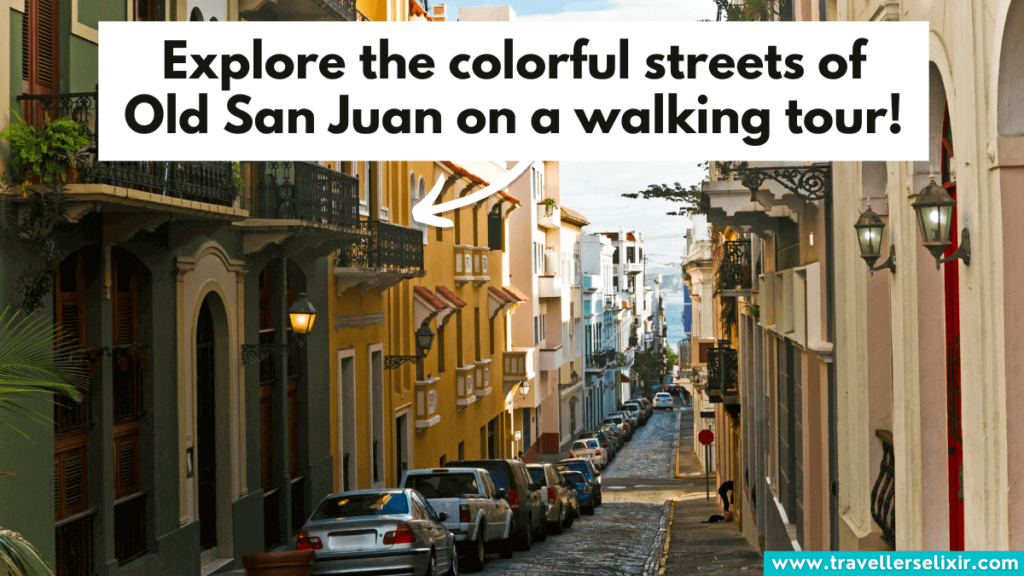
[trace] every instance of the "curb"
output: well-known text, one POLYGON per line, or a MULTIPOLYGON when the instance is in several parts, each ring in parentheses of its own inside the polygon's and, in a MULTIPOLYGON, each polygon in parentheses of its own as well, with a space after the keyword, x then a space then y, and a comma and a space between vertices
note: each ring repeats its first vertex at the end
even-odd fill
POLYGON ((659 535, 644 566, 642 576, 663 576, 665 560, 667 555, 669 534, 674 510, 674 500, 672 501, 666 501, 663 505, 663 514, 658 528, 659 535), (659 546, 663 539, 664 544, 659 546))
POLYGON ((672 500, 670 504, 669 516, 665 539, 663 552, 660 560, 660 564, 658 572, 658 576, 664 576, 667 566, 667 562, 670 544, 671 534, 671 528, 674 522, 674 512, 676 501, 672 500))

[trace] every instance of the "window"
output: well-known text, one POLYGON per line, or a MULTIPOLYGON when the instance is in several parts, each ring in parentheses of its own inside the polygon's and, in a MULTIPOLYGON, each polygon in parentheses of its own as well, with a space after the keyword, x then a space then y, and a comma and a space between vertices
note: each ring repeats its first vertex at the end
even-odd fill
POLYGON ((618 291, 619 285, 619 280, 617 276, 613 276, 612 278, 613 286, 614 291, 618 291))
POLYGON ((481 333, 480 329, 481 325, 480 320, 480 308, 478 307, 474 309, 474 334, 475 356, 475 360, 478 361, 482 359, 481 354, 481 333))
POLYGON ((457 347, 457 366, 460 367, 464 365, 463 358, 463 327, 462 310, 458 310, 456 313, 457 347))
POLYGON ((156 5, 156 1, 152 0, 133 0, 134 21, 155 21, 156 19, 155 11, 156 5))
POLYGON ((533 244, 532 261, 532 269, 534 274, 538 273, 537 260, 537 249, 538 245, 535 241, 533 244))
POLYGON ((531 196, 534 200, 538 199, 537 188, 538 188, 537 183, 537 171, 535 168, 531 168, 531 196))
POLYGON ((620 248, 616 247, 613 252, 612 259, 612 263, 614 264, 618 264, 619 262, 619 249, 620 248))
POLYGON ((442 374, 445 370, 445 333, 444 324, 438 327, 437 335, 438 349, 438 372, 442 374))
POLYGON ((635 247, 627 247, 626 250, 627 263, 635 263, 635 247))
POLYGON ((497 205, 492 211, 487 213, 488 237, 488 247, 492 250, 500 251, 504 249, 503 234, 504 228, 500 205, 497 205))
POLYGON ((540 318, 540 332, 541 340, 546 340, 546 314, 542 314, 540 318))
POLYGON ((535 315, 534 320, 534 344, 536 345, 540 343, 539 320, 535 315))
POLYGON ((495 342, 494 338, 495 324, 495 318, 491 317, 489 321, 489 349, 492 356, 495 354, 495 342))

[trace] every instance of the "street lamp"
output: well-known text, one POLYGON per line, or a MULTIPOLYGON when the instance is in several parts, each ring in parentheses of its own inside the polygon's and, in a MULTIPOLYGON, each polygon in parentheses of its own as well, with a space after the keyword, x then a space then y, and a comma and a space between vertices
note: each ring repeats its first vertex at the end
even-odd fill
POLYGON ((912 205, 917 215, 917 221, 922 237, 924 246, 935 256, 937 270, 943 263, 963 258, 965 265, 970 265, 970 240, 968 228, 964 228, 962 232, 962 239, 958 250, 945 259, 941 256, 951 243, 950 239, 953 211, 956 202, 943 187, 938 185, 932 176, 929 184, 922 190, 917 199, 912 205))
POLYGON ((385 356, 385 369, 396 369, 406 362, 422 360, 426 358, 427 354, 432 346, 433 340, 435 335, 434 331, 430 328, 429 321, 422 323, 415 333, 416 345, 420 354, 414 355, 393 355, 385 356))
POLYGON ((520 384, 519 390, 522 396, 525 397, 529 395, 530 387, 529 381, 525 381, 520 384))
POLYGON ((286 357, 295 348, 303 348, 305 344, 305 336, 311 332, 314 325, 317 313, 315 308, 309 301, 305 293, 300 293, 288 311, 292 333, 298 336, 293 343, 283 344, 242 344, 241 349, 242 364, 247 365, 254 365, 259 363, 275 353, 286 357))
POLYGON ((300 293, 288 311, 290 321, 293 333, 299 335, 305 335, 311 332, 317 314, 314 306, 309 302, 305 293, 300 293))
POLYGON ((869 199, 867 209, 862 213, 858 221, 854 224, 862 257, 867 264, 871 273, 884 269, 888 269, 894 274, 896 270, 895 263, 895 252, 894 245, 890 242, 889 258, 882 265, 874 266, 880 256, 880 246, 882 235, 885 225, 879 216, 871 210, 869 199))

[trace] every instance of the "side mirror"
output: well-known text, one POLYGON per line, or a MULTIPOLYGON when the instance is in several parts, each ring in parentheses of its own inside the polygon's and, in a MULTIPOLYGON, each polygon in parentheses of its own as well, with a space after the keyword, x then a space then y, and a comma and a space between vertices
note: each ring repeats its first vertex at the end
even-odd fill
POLYGON ((438 517, 440 522, 444 522, 448 520, 448 514, 444 512, 439 512, 438 517))
POLYGON ((496 498, 501 499, 507 499, 507 493, 505 489, 499 489, 496 494, 496 498))

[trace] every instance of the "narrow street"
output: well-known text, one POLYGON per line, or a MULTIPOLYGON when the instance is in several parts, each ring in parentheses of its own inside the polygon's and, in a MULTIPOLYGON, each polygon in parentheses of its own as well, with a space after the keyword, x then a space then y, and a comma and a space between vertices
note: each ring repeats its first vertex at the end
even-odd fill
MULTIPOLYGON (((703 524, 710 515, 722 513, 715 500, 705 501, 705 482, 676 480, 676 451, 689 452, 692 413, 676 400, 674 411, 658 411, 635 434, 602 474, 603 503, 594 516, 582 516, 563 535, 551 536, 544 543, 536 543, 530 552, 516 552, 514 559, 502 560, 492 553, 482 574, 489 576, 508 575, 630 575, 637 576, 703 574, 762 574, 762 556, 745 541, 735 524, 703 524), (684 433, 684 444, 679 444, 680 430, 684 433)), ((541 461, 555 462, 558 456, 544 456, 541 461)))

